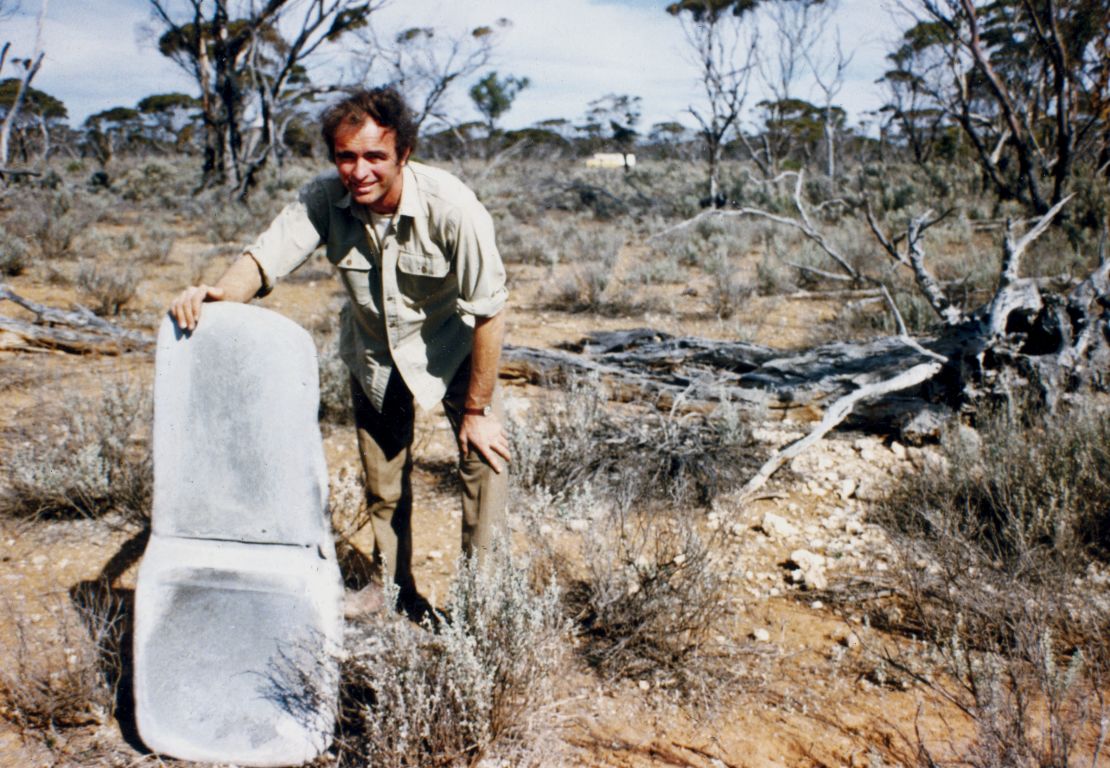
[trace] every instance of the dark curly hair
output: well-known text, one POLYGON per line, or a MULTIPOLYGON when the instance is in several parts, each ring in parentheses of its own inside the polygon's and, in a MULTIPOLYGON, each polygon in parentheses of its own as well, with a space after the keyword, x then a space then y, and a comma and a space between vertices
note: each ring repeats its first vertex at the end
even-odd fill
POLYGON ((361 126, 368 117, 384 128, 392 129, 395 134, 395 143, 398 159, 404 158, 415 146, 417 131, 411 112, 403 98, 394 88, 380 87, 372 89, 359 89, 351 92, 345 97, 325 110, 321 118, 321 133, 328 151, 329 160, 334 161, 335 135, 341 125, 361 126))

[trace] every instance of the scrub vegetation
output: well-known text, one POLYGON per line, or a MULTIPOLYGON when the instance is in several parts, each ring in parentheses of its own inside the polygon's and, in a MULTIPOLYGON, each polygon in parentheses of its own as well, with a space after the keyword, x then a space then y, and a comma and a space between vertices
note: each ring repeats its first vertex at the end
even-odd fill
MULTIPOLYGON (((444 121, 435 90, 410 82, 424 122, 415 159, 445 167, 469 183, 492 214, 510 279, 509 337, 502 370, 512 444, 510 542, 483 566, 458 560, 455 448, 434 415, 420 415, 415 483, 416 578, 436 610, 420 624, 388 611, 350 622, 340 658, 342 701, 334 745, 317 766, 681 765, 1024 766, 1039 768, 1104 765, 1110 752, 1110 406, 1109 125, 1107 3, 917 2, 880 81, 886 104, 870 127, 850 126, 831 81, 809 93, 775 66, 820 66, 816 39, 834 22, 836 2, 688 3, 666 8, 685 28, 711 103, 695 106, 701 125, 641 125, 638 97, 615 93, 591 101, 582 119, 504 129, 524 77, 485 71, 500 24, 451 40, 481 64, 442 83, 482 82, 483 122, 444 121), (833 411, 835 403, 910 367, 867 369, 875 345, 914 369, 936 365, 913 385, 833 411), (755 17, 777 32, 778 65, 744 61, 755 17), (589 168, 584 161, 597 152, 635 151, 634 167, 589 168), (824 436, 796 455, 781 452, 807 435, 824 436)), ((249 88, 202 101, 179 93, 92 116, 79 128, 32 86, 0 167, 0 614, 0 752, 18 764, 141 765, 126 686, 133 567, 151 516, 151 343, 171 296, 184 285, 212 280, 328 160, 314 135, 305 64, 273 18, 248 42, 254 54, 220 83, 257 83, 275 108, 265 126, 241 125, 249 88), (257 140, 230 158, 219 137, 248 134, 257 140), (262 74, 290 55, 296 77, 281 82, 262 74)), ((259 303, 288 315, 314 334, 320 357, 320 421, 331 470, 332 516, 343 545, 361 546, 359 470, 349 409, 349 376, 338 356, 337 316, 344 299, 327 263, 317 256, 259 303)), ((420 28, 369 38, 395 69, 446 37, 420 28)), ((185 21, 162 19, 162 46, 187 64, 208 60, 189 47, 185 21)), ((364 33, 356 13, 337 17, 336 37, 364 33)), ((0 116, 12 113, 13 96, 0 81, 0 116)), ((817 73, 844 76, 834 56, 817 73)))

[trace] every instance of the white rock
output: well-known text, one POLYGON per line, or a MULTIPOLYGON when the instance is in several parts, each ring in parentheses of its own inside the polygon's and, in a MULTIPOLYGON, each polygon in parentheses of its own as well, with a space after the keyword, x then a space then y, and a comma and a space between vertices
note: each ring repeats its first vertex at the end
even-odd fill
POLYGON ((771 637, 769 631, 764 628, 758 628, 752 631, 751 636, 754 639, 759 642, 765 643, 770 642, 771 637))
POLYGON ((893 441, 890 447, 890 450, 898 460, 902 461, 906 460, 908 455, 906 447, 897 441, 893 441))
POLYGON ((827 562, 825 557, 805 549, 797 549, 790 554, 790 561, 799 567, 791 575, 795 583, 804 583, 807 588, 821 590, 826 589, 828 584, 825 572, 827 562))
POLYGON ((797 527, 784 518, 772 512, 766 512, 761 520, 760 527, 764 533, 773 538, 787 538, 797 535, 798 531, 797 527))
POLYGON ((857 481, 853 478, 846 478, 840 482, 837 488, 837 493, 842 500, 846 500, 852 497, 857 488, 857 481))
POLYGON ((813 567, 824 567, 826 561, 824 556, 817 554, 805 549, 797 549, 790 553, 790 560, 803 570, 813 567))
POLYGON ((566 526, 568 530, 577 533, 585 533, 589 528, 589 521, 580 518, 576 518, 567 521, 566 526))

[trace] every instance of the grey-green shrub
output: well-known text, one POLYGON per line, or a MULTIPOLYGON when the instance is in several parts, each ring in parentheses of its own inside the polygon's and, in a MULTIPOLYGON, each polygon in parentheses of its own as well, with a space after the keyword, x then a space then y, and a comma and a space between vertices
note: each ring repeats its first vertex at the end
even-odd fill
POLYGON ((0 276, 17 276, 23 273, 29 264, 29 247, 23 238, 7 231, 4 227, 0 225, 0 276))
POLYGON ((442 618, 434 632, 430 625, 418 626, 395 615, 381 615, 349 628, 342 670, 342 720, 338 751, 340 765, 402 768, 433 765, 472 766, 478 759, 504 757, 513 765, 546 764, 544 755, 525 759, 529 743, 538 737, 555 698, 554 682, 563 669, 569 628, 562 616, 559 590, 553 582, 537 590, 530 584, 527 569, 512 563, 505 553, 497 549, 482 566, 475 561, 462 560, 442 618))
POLYGON ((63 518, 91 518, 117 512, 134 521, 148 518, 153 479, 151 458, 145 432, 151 422, 151 402, 148 393, 141 387, 124 383, 112 383, 105 386, 100 396, 69 402, 57 424, 33 423, 24 425, 17 436, 8 442, 3 458, 3 487, 0 491, 0 514, 21 519, 63 518))
POLYGON ((79 266, 76 279, 78 293, 82 295, 86 301, 91 301, 93 311, 102 316, 114 316, 119 315, 123 307, 134 298, 138 290, 139 274, 137 270, 129 266, 122 267, 115 263, 110 264, 102 260, 85 261, 79 266))
MULTIPOLYGON (((921 670, 919 661, 890 647, 886 660, 963 710, 969 716, 971 740, 963 761, 978 768, 1001 768, 1016 765, 1044 768, 1097 762, 1087 738, 1105 712, 1101 697, 1110 663, 1107 628, 1110 624, 1110 580, 1106 576, 1110 545, 1110 417, 1107 407, 1089 401, 1071 404, 1051 414, 1027 405, 980 416, 978 435, 964 427, 950 431, 942 445, 944 458, 924 471, 909 473, 877 508, 874 519, 888 529, 903 552, 891 580, 899 599, 891 621, 883 612, 876 617, 890 628, 908 630, 932 646, 933 668, 921 670)), ((935 764, 928 744, 917 744, 922 766, 935 764)), ((960 742, 968 738, 966 727, 961 725, 960 742)))

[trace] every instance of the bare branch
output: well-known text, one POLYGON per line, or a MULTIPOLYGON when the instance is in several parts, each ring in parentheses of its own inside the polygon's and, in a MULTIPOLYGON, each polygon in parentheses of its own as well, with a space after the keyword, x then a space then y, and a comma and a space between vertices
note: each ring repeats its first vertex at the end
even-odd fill
POLYGON ((919 289, 934 310, 947 325, 955 325, 964 321, 967 316, 947 299, 938 281, 925 265, 925 259, 921 244, 921 238, 928 227, 937 222, 940 218, 932 218, 932 212, 928 211, 911 221, 907 231, 908 258, 919 289))
POLYGON ((1062 208, 1075 196, 1073 192, 1061 200, 1042 216, 1038 220, 1020 240, 1015 243, 1012 221, 1007 220, 1005 232, 1003 262, 1000 278, 999 291, 1017 280, 1020 267, 1021 258, 1026 248, 1045 231, 1062 208))
POLYGON ((932 378, 942 369, 942 363, 934 361, 917 365, 889 379, 868 384, 839 399, 827 409, 823 418, 807 435, 774 454, 745 485, 741 493, 742 497, 749 498, 761 489, 773 474, 787 462, 817 442, 838 425, 850 414, 857 403, 863 400, 903 390, 922 383, 932 378))

